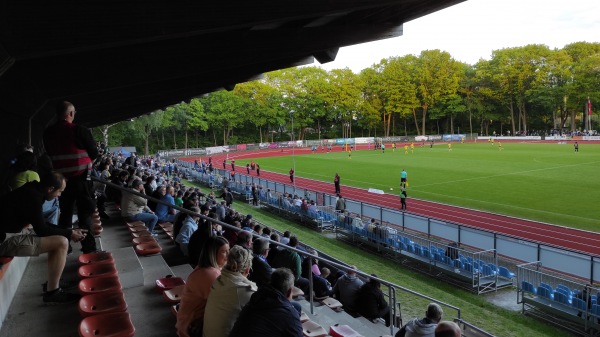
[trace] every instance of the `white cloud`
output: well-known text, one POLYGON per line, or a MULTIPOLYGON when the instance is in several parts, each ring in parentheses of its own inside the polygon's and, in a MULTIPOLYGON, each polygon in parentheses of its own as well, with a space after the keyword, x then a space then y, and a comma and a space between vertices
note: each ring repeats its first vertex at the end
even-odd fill
POLYGON ((447 51, 457 60, 471 64, 476 63, 480 58, 489 59, 493 50, 535 44, 544 44, 552 48, 561 48, 570 43, 581 41, 600 42, 600 0, 550 0, 546 1, 536 0, 505 0, 501 1, 483 0, 470 0, 404 24, 404 33, 401 37, 341 48, 334 62, 321 65, 324 69, 343 68, 347 67, 357 72, 387 57, 411 54, 419 55, 422 50, 437 49, 447 51))

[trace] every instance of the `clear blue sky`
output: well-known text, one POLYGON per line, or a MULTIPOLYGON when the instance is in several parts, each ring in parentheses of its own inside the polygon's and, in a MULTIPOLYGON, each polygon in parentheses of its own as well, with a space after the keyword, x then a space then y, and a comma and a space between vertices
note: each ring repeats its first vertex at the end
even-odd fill
POLYGON ((419 55, 422 50, 438 49, 449 52, 456 60, 474 65, 480 58, 490 59, 492 50, 535 44, 544 44, 552 48, 562 48, 567 44, 580 41, 593 42, 600 42, 600 0, 504 0, 500 1, 486 0, 470 0, 404 24, 403 36, 396 38, 342 48, 334 61, 320 66, 326 69, 341 68, 347 67, 356 72, 368 67, 384 58, 409 54, 419 55))

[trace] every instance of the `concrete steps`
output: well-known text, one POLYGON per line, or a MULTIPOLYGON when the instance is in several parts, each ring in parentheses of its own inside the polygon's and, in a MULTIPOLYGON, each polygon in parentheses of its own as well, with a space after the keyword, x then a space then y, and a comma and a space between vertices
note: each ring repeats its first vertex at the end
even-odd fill
POLYGON ((364 337, 369 337, 389 335, 391 330, 382 323, 374 323, 363 317, 359 317, 355 318, 343 311, 337 312, 324 305, 315 302, 314 309, 314 315, 310 310, 310 303, 305 300, 299 301, 302 307, 302 311, 306 313, 310 320, 319 323, 328 333, 331 326, 336 324, 349 326, 364 337))

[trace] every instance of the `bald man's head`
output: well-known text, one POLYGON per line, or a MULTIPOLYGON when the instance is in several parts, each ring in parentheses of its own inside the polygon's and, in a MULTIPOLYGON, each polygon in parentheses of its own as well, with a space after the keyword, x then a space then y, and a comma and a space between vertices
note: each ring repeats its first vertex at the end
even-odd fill
POLYGON ((461 337, 461 330, 459 326, 455 323, 450 321, 441 321, 437 326, 435 330, 435 337, 461 337))

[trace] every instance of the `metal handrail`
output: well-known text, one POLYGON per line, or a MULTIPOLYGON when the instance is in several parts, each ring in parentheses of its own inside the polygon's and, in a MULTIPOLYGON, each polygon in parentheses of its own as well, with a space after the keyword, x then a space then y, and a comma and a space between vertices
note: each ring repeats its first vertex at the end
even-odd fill
MULTIPOLYGON (((393 336, 394 328, 394 319, 396 312, 396 290, 402 290, 402 291, 438 304, 456 310, 457 312, 457 319, 461 319, 461 309, 457 307, 428 296, 377 277, 374 277, 364 272, 357 270, 351 270, 355 273, 365 278, 369 278, 377 280, 382 284, 388 287, 388 293, 390 312, 390 332, 393 336)), ((189 210, 179 206, 173 205, 139 192, 135 191, 130 188, 126 188, 104 180, 97 177, 91 177, 92 180, 122 191, 136 195, 152 201, 158 203, 168 206, 186 214, 200 217, 202 219, 217 223, 225 228, 237 231, 242 231, 242 229, 233 226, 224 222, 189 210)), ((260 238, 266 240, 272 244, 294 251, 300 255, 309 258, 311 266, 314 259, 318 259, 339 269, 346 271, 350 270, 348 266, 307 252, 299 249, 282 244, 279 242, 251 233, 256 238, 260 238)), ((309 298, 311 314, 314 314, 313 281, 312 277, 309 277, 309 298)))

